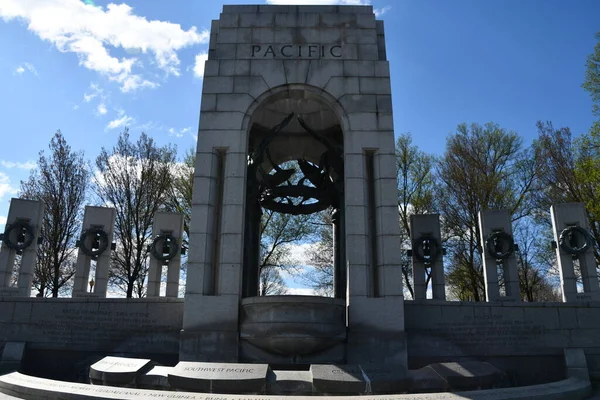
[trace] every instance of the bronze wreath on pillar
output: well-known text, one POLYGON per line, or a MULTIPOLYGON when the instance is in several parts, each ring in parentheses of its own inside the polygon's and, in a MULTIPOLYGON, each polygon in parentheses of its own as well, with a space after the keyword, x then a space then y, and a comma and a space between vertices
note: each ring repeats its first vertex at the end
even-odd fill
POLYGON ((441 246, 439 242, 435 237, 428 235, 424 235, 416 239, 413 243, 413 252, 416 259, 429 265, 436 261, 442 251, 441 246))
POLYGON ((34 239, 34 234, 32 226, 28 222, 24 221, 18 221, 12 224, 7 225, 4 233, 1 238, 6 246, 17 251, 19 254, 25 249, 29 247, 32 243, 34 239), (16 234, 16 241, 11 240, 11 235, 15 232, 16 234))
POLYGON ((172 234, 168 233, 163 233, 156 236, 153 241, 149 248, 150 252, 155 259, 162 261, 169 261, 175 257, 179 249, 178 241, 172 234), (162 241, 162 248, 160 245, 162 241))
POLYGON ((510 255, 514 253, 515 247, 513 236, 507 233, 502 231, 498 231, 491 234, 486 240, 486 248, 489 255, 493 257, 497 260, 502 260, 507 259, 510 255), (507 243, 507 250, 503 252, 503 243, 507 243))
POLYGON ((109 243, 107 233, 101 228, 91 228, 83 231, 76 245, 83 251, 83 253, 95 259, 101 255, 108 247, 109 243), (88 248, 86 244, 86 239, 92 237, 92 245, 88 248))
POLYGON ((560 234, 559 240, 559 244, 562 249, 569 254, 574 255, 578 255, 586 252, 589 247, 591 243, 590 236, 588 232, 584 229, 578 226, 570 226, 562 230, 560 234), (578 235, 583 239, 583 244, 579 244, 578 235))

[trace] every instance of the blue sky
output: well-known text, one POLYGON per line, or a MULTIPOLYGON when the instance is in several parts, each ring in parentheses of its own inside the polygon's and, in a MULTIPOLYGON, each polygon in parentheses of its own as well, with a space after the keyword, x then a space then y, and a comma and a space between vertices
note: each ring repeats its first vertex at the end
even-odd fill
MULTIPOLYGON (((0 229, 4 223, 9 203, 41 150, 46 148, 55 130, 60 129, 73 148, 84 151, 88 159, 94 160, 101 146, 111 147, 123 126, 129 126, 134 137, 144 130, 161 144, 171 142, 177 145, 181 154, 195 145, 202 84, 201 77, 211 19, 218 19, 222 3, 211 1, 169 1, 127 0, 123 2, 64 0, 0 0, 0 115, 2 122, 0 153, 0 229)), ((600 30, 600 2, 593 0, 564 1, 550 0, 453 0, 374 0, 372 4, 385 22, 388 58, 390 62, 396 133, 412 132, 415 143, 424 150, 439 154, 443 152, 446 137, 461 122, 494 122, 520 133, 528 144, 535 135, 535 121, 550 120, 557 126, 570 126, 575 134, 586 132, 593 120, 590 97, 580 87, 584 77, 585 60, 595 44, 594 33, 600 30)), ((316 3, 368 3, 360 0, 312 1, 316 3)), ((271 3, 303 3, 299 1, 275 0, 271 3)), ((258 2, 229 1, 229 4, 258 2)))

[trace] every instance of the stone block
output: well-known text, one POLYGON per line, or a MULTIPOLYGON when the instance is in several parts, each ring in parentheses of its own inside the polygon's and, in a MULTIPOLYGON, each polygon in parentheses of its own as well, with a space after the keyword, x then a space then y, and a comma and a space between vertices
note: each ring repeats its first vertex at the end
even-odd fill
POLYGON ((265 81, 261 76, 237 76, 234 78, 234 82, 233 89, 234 93, 247 93, 256 99, 258 97, 269 90, 269 87, 265 81))
POLYGON ((565 364, 567 368, 587 368, 586 356, 583 349, 577 348, 568 348, 564 350, 565 364))
POLYGON ((315 389, 322 394, 343 395, 352 395, 378 393, 376 394, 391 393, 399 393, 405 391, 408 385, 408 380, 406 376, 406 371, 404 366, 367 364, 365 365, 311 365, 310 373, 311 372, 315 389))
POLYGON ((168 374, 173 370, 173 367, 163 366, 155 366, 145 374, 137 376, 137 387, 144 389, 169 390, 168 378, 168 374))
MULTIPOLYGON (((238 28, 238 33, 237 40, 238 44, 241 44, 252 43, 252 28, 238 28)), ((240 47, 238 47, 236 54, 238 59, 243 57, 240 57, 240 53, 239 51, 240 47)), ((249 46, 244 46, 247 47, 249 46)))
POLYGON ((429 365, 429 368, 433 369, 439 376, 447 382, 448 387, 457 390, 465 390, 488 389, 496 386, 503 380, 503 373, 497 368, 487 362, 471 361, 462 361, 460 362, 439 363, 429 365))
POLYGON ((364 179, 364 155, 361 153, 357 154, 345 154, 344 158, 345 160, 345 165, 344 172, 346 178, 355 178, 364 179))
POLYGON ((360 86, 360 94, 372 94, 387 95, 391 94, 391 89, 390 82, 389 78, 380 78, 363 77, 359 78, 360 86))
POLYGON ((220 268, 219 275, 219 293, 224 294, 233 295, 237 295, 241 290, 241 274, 242 268, 240 263, 221 263, 219 267, 220 268))
POLYGON ((311 60, 283 60, 286 81, 290 84, 295 83, 306 83, 309 69, 311 64, 311 60))
MULTIPOLYGON (((272 37, 271 42, 278 44, 287 44, 295 42, 294 38, 296 34, 294 29, 284 28, 277 28, 273 31, 271 31, 272 37)), ((258 43, 270 43, 265 41, 264 41, 258 43)))
POLYGON ((259 11, 259 6, 257 5, 223 5, 223 13, 230 13, 234 14, 245 13, 258 13, 259 11))
POLYGON ((234 86, 234 78, 230 77, 214 76, 205 76, 203 80, 203 95, 213 93, 217 94, 222 93, 232 93, 234 86))
POLYGON ((267 390, 268 394, 287 395, 311 395, 313 391, 312 375, 310 371, 297 371, 277 370, 268 375, 267 390))
MULTIPOLYGON (((220 19, 217 21, 212 21, 218 23, 217 27, 220 28, 229 28, 238 27, 240 24, 240 19, 239 14, 227 13, 221 13, 220 15, 220 19)), ((212 31, 213 27, 211 27, 212 31)))
POLYGON ((234 176, 229 176, 225 178, 224 197, 223 195, 224 203, 229 204, 236 204, 240 205, 244 204, 245 188, 246 182, 245 178, 234 176))
MULTIPOLYGON (((355 178, 345 178, 345 202, 347 207, 352 205, 359 206, 364 206, 366 203, 365 190, 366 192, 366 183, 365 179, 355 178)), ((353 218, 348 215, 347 218, 349 219, 353 218)))
POLYGON ((393 124, 393 118, 392 113, 388 113, 378 112, 377 123, 377 129, 380 130, 392 130, 394 129, 393 124))
POLYGON ((339 13, 323 11, 319 10, 321 14, 321 26, 325 27, 336 28, 353 28, 357 27, 357 16, 353 14, 347 13, 339 13))
POLYGON ((332 95, 334 98, 338 99, 342 96, 348 94, 360 94, 359 83, 359 78, 355 77, 331 77, 325 86, 325 91, 332 95))
POLYGON ((217 94, 217 103, 216 110, 219 111, 238 112, 245 113, 252 102, 254 102, 254 98, 247 94, 217 94))
POLYGON ((375 44, 358 44, 358 55, 359 59, 364 60, 378 60, 379 58, 379 53, 378 46, 375 44))
POLYGON ((217 36, 217 43, 221 44, 225 43, 226 44, 237 43, 238 35, 238 29, 236 28, 227 28, 223 27, 219 29, 217 36))
MULTIPOLYGON (((370 279, 369 272, 369 268, 364 260, 363 264, 353 263, 348 263, 348 291, 354 296, 367 296, 369 293, 369 283, 370 279)), ((359 261, 366 257, 363 250, 359 255, 352 258, 359 261)), ((362 246, 366 246, 366 236, 361 236, 364 243, 362 246)), ((354 244, 357 240, 353 240, 354 244)))
POLYGON ((377 112, 390 113, 392 113, 393 109, 392 108, 392 104, 391 95, 378 95, 376 96, 377 102, 377 112))
POLYGON ((168 379, 171 388, 181 390, 186 390, 217 393, 262 393, 265 391, 267 375, 270 370, 268 364, 247 364, 225 363, 203 363, 182 361, 177 364, 169 374, 168 379))
POLYGON ((101 382, 105 385, 112 386, 125 386, 130 385, 135 387, 136 379, 138 375, 145 374, 146 371, 151 368, 152 364, 151 360, 147 359, 141 359, 108 356, 90 366, 90 371, 89 378, 101 382))
POLYGON ((239 27, 265 28, 274 27, 274 13, 244 13, 239 15, 239 27))
POLYGON ((0 361, 5 362, 21 362, 23 358, 25 352, 26 342, 10 342, 10 341, 5 343, 5 344, 0 361))
POLYGON ((375 64, 375 76, 378 77, 385 77, 390 78, 389 63, 388 61, 377 61, 375 64))
POLYGON ((397 335, 404 331, 404 323, 403 300, 402 296, 388 296, 384 297, 351 297, 348 307, 348 324, 351 330, 355 332, 393 332, 397 335))
POLYGON ((213 205, 193 204, 192 207, 192 220, 193 222, 190 226, 190 233, 199 233, 204 234, 209 233, 213 233, 214 228, 215 214, 215 208, 213 205))
POLYGON ((310 66, 306 83, 318 87, 325 87, 327 83, 332 77, 341 76, 343 75, 343 64, 341 61, 320 59, 322 60, 312 60, 310 66))
POLYGON ((186 292, 185 307, 188 307, 195 312, 184 312, 183 321, 183 329, 189 331, 212 331, 217 327, 223 331, 230 331, 237 332, 238 322, 239 295, 233 295, 204 296, 200 295, 189 295, 186 292))
POLYGON ((202 96, 201 105, 201 111, 216 111, 216 94, 206 94, 202 96))
POLYGON ((346 215, 349 216, 346 220, 346 234, 353 234, 362 235, 366 234, 367 230, 366 221, 367 223, 367 210, 365 206, 361 205, 346 205, 346 215))
POLYGON ((448 386, 445 380, 440 377, 431 367, 425 367, 420 369, 408 371, 408 376, 410 380, 410 392, 429 392, 433 393, 438 392, 442 392, 448 389, 448 386))
POLYGON ((365 234, 354 234, 346 233, 346 249, 347 261, 352 265, 367 265, 367 243, 368 237, 365 232, 365 234))
MULTIPOLYGON (((242 261, 242 232, 238 233, 223 233, 221 236, 221 247, 220 262, 225 263, 240 264, 242 261)), ((240 221, 240 226, 242 223, 240 221)))
POLYGON ((236 59, 237 49, 237 45, 235 44, 220 44, 216 47, 215 51, 215 55, 216 59, 220 60, 231 59, 236 59))
POLYGON ((377 96, 373 95, 368 95, 352 94, 342 96, 339 100, 342 105, 347 113, 361 113, 359 112, 376 113, 377 111, 377 96))
POLYGON ((222 207, 222 217, 221 234, 242 234, 243 230, 244 212, 244 206, 237 204, 227 204, 222 207))
POLYGON ((544 329, 560 329, 561 327, 559 323, 558 312, 557 308, 534 308, 524 307, 523 310, 524 314, 523 316, 524 320, 533 320, 544 327, 544 329))
POLYGON ((241 128, 243 119, 245 114, 242 112, 202 112, 200 119, 200 130, 238 130, 241 128))
POLYGON ((203 176, 195 176, 194 179, 194 188, 192 196, 192 204, 197 205, 210 205, 214 203, 214 192, 216 189, 216 179, 211 177, 203 176))
POLYGON ((350 128, 355 131, 373 131, 377 130, 378 122, 376 113, 361 112, 359 113, 355 113, 349 114, 350 128))
POLYGON ((342 49, 342 58, 346 60, 355 60, 359 58, 359 53, 358 44, 349 43, 345 43, 342 49))
MULTIPOLYGON (((246 175, 247 163, 247 157, 245 152, 243 148, 238 148, 234 151, 228 152, 227 155, 225 165, 225 176, 229 178, 233 177, 237 177, 245 179, 246 175)), ((240 138, 238 140, 245 143, 245 138, 243 134, 236 134, 235 136, 240 138)), ((243 143, 242 145, 238 147, 243 147, 243 143)))

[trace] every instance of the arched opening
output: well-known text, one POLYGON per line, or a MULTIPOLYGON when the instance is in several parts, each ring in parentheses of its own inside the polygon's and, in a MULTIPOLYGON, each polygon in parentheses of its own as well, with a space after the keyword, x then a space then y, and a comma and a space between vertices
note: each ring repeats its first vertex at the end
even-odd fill
POLYGON ((343 212, 344 196, 343 135, 340 118, 332 107, 320 94, 299 87, 280 91, 263 100, 252 112, 249 123, 244 252, 243 279, 243 297, 252 297, 266 294, 265 285, 270 284, 279 272, 265 257, 271 256, 263 244, 261 252, 261 234, 265 234, 265 224, 274 216, 285 223, 292 220, 294 229, 302 228, 302 223, 313 223, 309 220, 319 213, 326 216, 321 221, 329 224, 331 243, 330 253, 333 257, 330 275, 331 294, 337 298, 345 297, 345 282, 343 232, 344 227, 343 212))

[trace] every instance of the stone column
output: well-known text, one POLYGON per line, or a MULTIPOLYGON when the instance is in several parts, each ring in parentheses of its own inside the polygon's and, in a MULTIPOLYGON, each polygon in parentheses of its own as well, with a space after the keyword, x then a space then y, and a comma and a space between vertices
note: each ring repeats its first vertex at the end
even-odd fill
POLYGON ((505 300, 520 301, 520 293, 516 259, 514 248, 510 251, 508 242, 502 238, 513 240, 512 231, 511 216, 507 210, 489 210, 479 212, 479 225, 481 237, 484 272, 486 299, 488 301, 505 300), (507 254, 505 258, 499 261, 489 249, 487 242, 493 234, 500 234, 500 253, 507 254), (500 296, 497 268, 500 261, 503 269, 505 289, 505 296, 500 296))
POLYGON ((0 296, 13 296, 30 297, 34 268, 37 258, 38 241, 44 214, 44 202, 38 201, 12 198, 11 201, 0 252, 0 296), (21 254, 17 285, 13 288, 11 281, 16 254, 21 254), (26 244, 20 240, 24 240, 30 244, 22 249, 9 248, 7 241, 19 246, 26 244), (23 230, 15 228, 19 223, 23 223, 23 230), (23 238, 18 237, 24 234, 23 238), (15 226, 11 231, 11 226, 15 226))
POLYGON ((85 206, 84 217, 82 228, 82 236, 80 236, 79 246, 73 290, 73 297, 89 296, 106 298, 108 282, 108 272, 111 258, 114 226, 116 211, 114 208, 91 206, 85 206), (84 232, 96 229, 102 230, 106 235, 106 240, 109 242, 107 248, 100 254, 93 256, 86 254, 82 248, 83 244, 88 250, 93 248, 94 237, 88 235, 83 239, 84 232), (93 291, 88 293, 90 268, 93 259, 96 263, 93 291))
POLYGON ((425 276, 426 268, 431 268, 432 298, 438 300, 445 300, 445 284, 443 264, 443 257, 441 245, 441 235, 439 218, 439 214, 427 214, 425 215, 411 215, 410 220, 412 251, 413 281, 414 296, 415 300, 422 299, 426 299, 426 281, 425 276), (422 237, 431 237, 438 248, 432 248, 432 260, 430 264, 426 265, 425 261, 420 258, 415 247, 415 243, 422 237))
POLYGON ((161 253, 165 238, 160 235, 170 235, 177 241, 171 245, 177 247, 169 250, 173 252, 172 257, 165 260, 157 259, 151 252, 148 276, 148 282, 147 297, 159 297, 163 265, 167 265, 167 274, 166 297, 177 297, 179 288, 179 280, 181 261, 181 255, 183 235, 183 228, 184 220, 183 215, 178 213, 159 212, 154 215, 152 234, 154 239, 151 245, 154 247, 156 252, 161 253))
MULTIPOLYGON (((574 227, 582 228, 585 232, 589 232, 589 224, 586 213, 585 207, 583 203, 567 203, 551 206, 551 215, 556 246, 556 253, 561 275, 561 283, 564 302, 583 301, 596 301, 600 298, 599 293, 600 291, 597 274, 596 263, 593 252, 593 245, 589 236, 585 237, 581 236, 576 239, 580 242, 577 247, 583 246, 583 240, 588 240, 586 248, 578 254, 570 254, 561 243, 561 235, 567 228, 574 227), (574 262, 576 258, 579 263, 583 285, 583 293, 577 293, 577 286, 574 262)), ((563 241, 568 239, 563 234, 563 241)))

